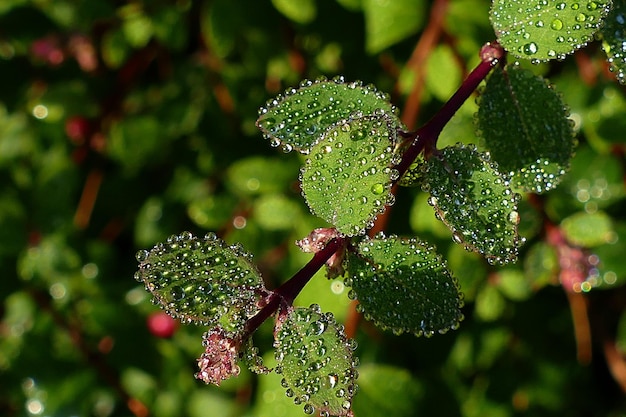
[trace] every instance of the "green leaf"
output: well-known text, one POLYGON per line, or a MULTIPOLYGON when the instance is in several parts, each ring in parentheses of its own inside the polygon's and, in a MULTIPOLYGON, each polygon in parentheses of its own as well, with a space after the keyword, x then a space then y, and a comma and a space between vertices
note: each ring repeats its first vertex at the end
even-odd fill
POLYGON ((346 338, 342 325, 337 324, 332 313, 322 313, 318 305, 312 305, 308 308, 299 308, 291 309, 278 321, 275 333, 275 355, 277 362, 276 372, 283 376, 281 383, 287 390, 287 396, 293 398, 295 404, 304 404, 304 412, 311 415, 316 409, 326 416, 350 416, 352 398, 356 389, 355 381, 357 376, 353 354, 356 344, 346 338))
POLYGON ((486 146, 502 171, 510 175, 512 186, 528 192, 542 193, 553 188, 559 183, 569 164, 576 142, 574 137, 572 124, 568 118, 568 111, 557 92, 540 77, 534 76, 531 72, 513 64, 503 69, 497 68, 490 77, 480 99, 477 121, 479 133, 485 140, 486 146))
POLYGON ((353 407, 356 415, 360 417, 414 417, 416 409, 424 397, 424 389, 419 382, 407 369, 386 365, 370 363, 359 367, 359 393, 355 398, 353 407))
MULTIPOLYGON (((378 91, 371 85, 363 86, 361 82, 345 83, 343 77, 337 77, 331 81, 324 79, 314 81, 304 80, 298 89, 294 88, 288 89, 285 93, 268 102, 266 106, 259 110, 260 115, 256 124, 273 147, 281 146, 283 150, 287 152, 293 149, 305 154, 309 153, 311 147, 319 142, 329 128, 359 112, 366 115, 381 109, 387 114, 396 115, 396 107, 390 104, 388 95, 378 91)), ((401 123, 395 117, 397 125, 401 123)))
POLYGON ((423 0, 397 0, 391 1, 363 0, 363 10, 365 15, 366 31, 366 48, 369 54, 376 54, 417 32, 421 27, 424 21, 426 7, 425 6, 423 0))
POLYGON ((614 0, 611 10, 604 20, 604 25, 601 31, 603 42, 603 48, 607 55, 608 61, 611 66, 611 71, 616 73, 617 80, 622 84, 626 83, 626 3, 622 0, 614 0))
POLYGON ((554 246, 544 242, 538 242, 529 248, 524 260, 523 266, 524 270, 524 274, 530 282, 532 287, 537 291, 547 285, 555 283, 559 272, 559 260, 557 251, 554 246))
POLYGON ((460 144, 453 147, 448 147, 434 154, 423 166, 425 182, 422 187, 424 191, 431 194, 429 204, 433 206, 436 214, 453 232, 453 240, 457 243, 463 244, 465 248, 482 254, 491 263, 504 263, 515 260, 520 242, 517 229, 519 218, 517 210, 518 195, 512 192, 508 181, 498 170, 487 154, 477 152, 473 145, 467 146, 460 144))
POLYGON ((158 304, 172 316, 186 322, 193 322, 211 327, 221 327, 229 332, 236 332, 242 329, 247 319, 256 313, 259 309, 257 304, 267 293, 259 272, 251 261, 251 256, 238 246, 228 246, 221 240, 211 233, 200 239, 187 232, 168 238, 167 242, 155 245, 150 251, 142 250, 137 253, 139 268, 135 275, 136 280, 143 282, 158 304))
POLYGON ((277 10, 285 16, 295 22, 302 24, 308 23, 315 19, 317 12, 316 4, 315 0, 300 0, 296 1, 290 0, 272 0, 272 3, 277 10))
POLYGON ((564 219, 561 223, 561 227, 567 240, 572 244, 584 247, 592 247, 608 243, 615 239, 615 234, 611 218, 606 213, 602 212, 589 213, 583 212, 578 212, 564 219))
POLYGON ((392 236, 386 238, 382 236, 372 239, 366 238, 358 246, 359 254, 351 254, 348 261, 349 276, 345 281, 346 285, 352 287, 350 296, 359 300, 357 308, 365 317, 384 329, 389 329, 398 334, 405 332, 421 335, 431 336, 436 332, 442 333, 457 328, 463 316, 460 310, 463 304, 458 284, 449 271, 446 263, 434 248, 416 239, 402 239, 392 236))
POLYGON ((371 227, 378 213, 384 211, 385 205, 393 204, 394 198, 390 191, 393 180, 397 179, 398 172, 391 167, 398 163, 399 155, 393 152, 397 140, 395 123, 385 114, 351 119, 340 123, 329 129, 321 142, 314 146, 301 172, 302 192, 312 212, 334 226, 340 232, 349 236, 363 234, 367 228, 371 227))
POLYGON ((566 55, 584 46, 593 39, 594 33, 600 28, 603 19, 609 10, 610 2, 604 3, 593 0, 515 0, 494 0, 490 12, 490 18, 500 44, 509 52, 518 58, 537 60, 563 59, 566 55))

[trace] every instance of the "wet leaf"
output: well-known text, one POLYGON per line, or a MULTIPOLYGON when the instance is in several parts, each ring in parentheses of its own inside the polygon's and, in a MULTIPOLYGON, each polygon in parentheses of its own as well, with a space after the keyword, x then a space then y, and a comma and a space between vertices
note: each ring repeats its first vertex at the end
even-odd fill
POLYGON ((277 365, 276 372, 283 376, 282 384, 287 390, 287 397, 293 397, 294 403, 304 405, 305 414, 311 414, 316 410, 327 416, 351 416, 351 402, 356 389, 355 383, 357 375, 353 351, 356 346, 354 342, 348 340, 341 325, 337 323, 331 313, 322 313, 318 305, 313 305, 308 308, 296 308, 291 310, 277 323, 275 344, 277 365))
POLYGON ((622 0, 614 0, 611 10, 604 20, 604 25, 601 30, 601 34, 603 39, 603 48, 607 55, 608 61, 611 66, 611 71, 615 72, 617 80, 622 84, 626 83, 626 3, 622 0))
POLYGON ((192 322, 212 327, 220 327, 229 332, 241 331, 246 320, 258 311, 257 302, 267 294, 259 272, 251 261, 251 256, 238 246, 228 246, 211 232, 201 239, 188 232, 182 234, 168 238, 167 242, 157 244, 149 251, 142 250, 137 253, 140 268, 134 277, 145 284, 146 288, 154 297, 157 303, 171 315, 185 322, 192 322))
POLYGON ((517 228, 519 217, 517 206, 519 196, 512 192, 508 179, 499 172, 496 165, 490 161, 487 154, 479 153, 474 146, 458 145, 454 147, 448 147, 433 155, 423 166, 425 182, 422 188, 431 195, 428 201, 433 207, 437 216, 452 230, 454 242, 464 245, 466 249, 480 253, 491 263, 505 263, 516 259, 520 241, 517 228))
POLYGON ((401 239, 393 236, 386 238, 381 236, 374 239, 365 239, 358 246, 359 253, 350 255, 348 265, 348 277, 345 281, 346 285, 352 287, 351 296, 359 300, 357 309, 364 313, 365 317, 384 329, 389 329, 398 334, 405 332, 428 336, 457 328, 463 316, 459 308, 463 305, 457 282, 452 276, 445 262, 434 248, 416 239, 401 239))
POLYGON ((477 121, 479 132, 500 170, 510 176, 512 186, 528 192, 542 193, 555 187, 560 181, 569 165, 576 144, 571 123, 568 117, 568 111, 557 92, 541 78, 518 66, 512 65, 503 70, 498 68, 490 77, 480 99, 477 121))
POLYGON ((593 35, 600 27, 609 9, 610 1, 604 2, 592 0, 520 0, 516 1, 504 0, 494 0, 490 12, 491 21, 499 41, 504 48, 518 58, 537 60, 563 59, 567 55, 584 46, 593 39, 593 35))
POLYGON ((350 236, 364 233, 372 224, 378 213, 384 210, 385 206, 393 203, 393 196, 390 192, 392 181, 397 179, 398 172, 391 167, 399 162, 394 150, 397 139, 395 126, 392 119, 385 114, 373 116, 367 116, 349 120, 338 124, 328 130, 323 140, 312 148, 310 157, 306 161, 301 173, 302 192, 312 212, 334 226, 340 232, 350 236))
POLYGON ((268 102, 266 107, 260 109, 257 125, 272 146, 281 146, 283 150, 288 151, 294 149, 305 154, 309 153, 310 149, 322 139, 329 128, 357 113, 364 115, 370 114, 380 109, 395 119, 396 108, 389 103, 389 97, 384 93, 378 91, 371 85, 363 86, 361 82, 345 83, 343 77, 339 77, 331 81, 324 79, 313 81, 304 80, 298 89, 294 88, 288 89, 284 94, 268 102))

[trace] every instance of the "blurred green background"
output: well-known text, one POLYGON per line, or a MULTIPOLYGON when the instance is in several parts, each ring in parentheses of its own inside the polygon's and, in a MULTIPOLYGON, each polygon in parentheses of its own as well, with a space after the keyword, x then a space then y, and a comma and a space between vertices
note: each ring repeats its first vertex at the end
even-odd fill
MULTIPOLYGON (((304 78, 344 74, 347 80, 362 80, 390 93, 409 128, 425 122, 451 94, 478 61, 479 46, 495 38, 488 19, 488 0, 135 0, 1 0, 0 11, 0 416, 220 416, 278 417, 304 415, 285 395, 277 376, 241 375, 216 389, 193 379, 205 329, 168 322, 133 275, 136 269, 135 253, 186 229, 199 236, 213 230, 228 242, 241 242, 255 257, 269 288, 275 288, 310 259, 292 244, 323 223, 309 214, 297 187, 301 157, 271 149, 254 126, 259 106, 304 78)), ((535 73, 548 76, 569 105, 580 143, 570 171, 560 188, 543 196, 523 196, 521 232, 528 239, 517 264, 497 269, 453 244, 448 231, 436 221, 424 195, 415 189, 400 189, 386 231, 428 239, 446 255, 466 294, 465 319, 459 330, 429 339, 395 337, 359 320, 340 280, 328 281, 320 272, 295 302, 300 305, 319 304, 342 320, 359 343, 359 390, 354 403, 355 417, 439 415, 444 416, 626 416, 626 290, 626 216, 624 177, 626 130, 626 93, 608 70, 599 41, 564 61, 530 67, 535 73)), ((474 133, 475 102, 469 100, 442 133, 440 147, 460 141, 480 144, 474 133)), ((272 328, 268 322, 254 337, 270 365, 272 328)))

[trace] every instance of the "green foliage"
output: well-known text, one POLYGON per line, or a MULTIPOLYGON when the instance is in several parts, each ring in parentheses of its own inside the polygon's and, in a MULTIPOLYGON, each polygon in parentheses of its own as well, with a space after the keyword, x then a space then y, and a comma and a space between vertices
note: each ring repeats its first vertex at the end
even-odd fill
POLYGON ((387 95, 378 91, 372 86, 364 86, 359 82, 345 83, 341 76, 331 81, 321 79, 314 82, 306 80, 301 83, 298 89, 293 88, 288 90, 284 94, 268 102, 268 106, 260 109, 257 125, 269 140, 272 146, 282 146, 283 150, 287 152, 293 149, 306 154, 310 152, 310 149, 324 138, 328 129, 343 119, 347 119, 357 113, 368 114, 380 109, 391 116, 395 114, 395 107, 390 104, 387 95))
POLYGON ((611 71, 615 72, 617 80, 623 84, 626 82, 626 2, 618 0, 614 0, 612 8, 604 20, 604 27, 602 28, 603 46, 611 66, 611 71))
POLYGON ((194 322, 209 327, 219 326, 229 332, 241 332, 246 321, 258 311, 261 298, 267 295, 260 274, 250 260, 251 256, 237 246, 228 246, 214 235, 210 233, 201 240, 186 232, 178 236, 172 236, 165 242, 157 245, 149 251, 138 251, 137 256, 140 266, 135 278, 145 284, 147 290, 155 297, 156 301, 174 317, 188 323, 194 322))
POLYGON ((504 263, 515 260, 520 242, 517 229, 519 218, 517 206, 519 196, 512 192, 508 179, 499 172, 496 165, 490 161, 488 155, 479 153, 473 146, 459 146, 445 148, 436 154, 423 164, 423 190, 430 193, 429 203, 435 210, 436 214, 452 231, 454 241, 464 245, 467 249, 481 253, 490 263, 504 263))
POLYGON ((357 374, 354 368, 353 350, 356 346, 353 341, 347 340, 342 325, 338 324, 331 313, 324 314, 316 304, 306 308, 296 308, 285 313, 286 317, 280 318, 277 324, 275 345, 276 349, 277 372, 283 376, 281 384, 287 389, 287 397, 293 397, 294 404, 303 404, 305 414, 311 414, 316 410, 325 416, 344 416, 351 415, 351 401, 356 389, 355 381, 357 374))
POLYGON ((574 151, 575 142, 571 122, 567 119, 568 111, 557 93, 542 78, 534 76, 530 71, 514 65, 494 72, 489 79, 481 96, 479 109, 477 115, 478 127, 487 147, 502 171, 511 177, 513 187, 529 192, 542 193, 553 188, 560 182, 568 167, 570 159, 574 151))
POLYGON ((457 282, 452 276, 445 263, 433 248, 415 239, 401 239, 392 236, 387 238, 381 236, 374 239, 365 239, 359 244, 358 253, 350 256, 346 284, 354 290, 353 297, 358 298, 360 303, 358 309, 363 312, 365 317, 385 329, 391 329, 396 335, 405 332, 421 335, 431 336, 436 333, 444 333, 451 329, 457 328, 463 316, 460 310, 462 301, 457 282))
POLYGON ((371 227, 377 214, 383 211, 385 206, 393 202, 393 196, 390 191, 392 181, 399 175, 393 168, 397 156, 394 152, 397 141, 395 125, 392 118, 383 113, 375 116, 364 116, 340 122, 326 131, 319 143, 312 148, 301 174, 302 191, 311 211, 331 224, 340 232, 350 236, 362 234, 371 227))
POLYGON ((562 59, 568 54, 584 46, 593 39, 595 32, 601 27, 602 21, 609 9, 610 3, 605 3, 593 1, 575 1, 526 0, 518 1, 496 0, 492 3, 490 15, 498 40, 509 52, 519 58, 539 60, 562 59))
MULTIPOLYGON (((477 52, 495 37, 487 1, 358 0, 312 1, 190 0, 148 2, 0 0, 0 6, 0 226, 0 414, 9 417, 37 415, 194 417, 217 416, 302 417, 305 402, 296 407, 286 388, 305 367, 276 374, 274 318, 305 328, 305 315, 330 323, 321 337, 337 343, 328 366, 350 370, 350 387, 359 384, 351 409, 357 417, 436 415, 463 416, 619 416, 625 413, 620 375, 626 336, 623 289, 626 282, 626 240, 624 166, 626 97, 622 86, 624 67, 624 1, 601 2, 610 8, 599 29, 571 27, 571 43, 565 35, 573 13, 562 11, 564 43, 558 45, 527 17, 539 13, 544 24, 560 2, 502 2, 518 18, 520 38, 488 64, 477 52), (435 216, 424 186, 423 167, 440 163, 442 153, 457 141, 478 146, 458 166, 489 162, 518 193, 519 262, 501 267, 451 241, 448 227, 435 216), (358 227, 406 236, 395 240, 342 234, 307 208, 298 174, 333 129, 358 119, 374 121, 382 108, 388 128, 384 168, 382 206, 357 215, 358 227), (198 326, 183 325, 158 309, 172 292, 151 293, 131 277, 137 269, 136 250, 169 245, 168 235, 216 233, 220 240, 190 239, 249 270, 253 289, 235 286, 228 271, 203 279, 204 267, 183 270, 174 254, 206 259, 195 250, 168 252, 162 272, 184 275, 191 294, 208 280, 222 289, 222 300, 210 301, 217 292, 200 293, 199 304, 174 303, 184 320, 198 316, 198 326), (373 241, 380 252, 380 265, 404 272, 405 242, 415 242, 430 267, 410 269, 432 279, 398 281, 387 294, 410 289, 437 303, 431 307, 399 297, 408 312, 464 319, 456 330, 426 339, 405 335, 389 320, 389 333, 374 325, 396 304, 368 280, 350 288, 351 265, 362 263, 366 276, 375 275, 361 249, 373 241), (302 79, 312 80, 310 93, 324 84, 322 108, 341 102, 312 138, 302 134, 297 152, 284 155, 265 145, 255 125, 259 105, 278 112, 291 98, 310 100, 307 85, 290 94, 302 79), (506 166, 531 151, 540 153, 551 146, 549 174, 566 173, 536 184, 517 185, 525 165, 506 166), (519 133, 519 122, 505 128, 500 145, 489 142, 480 123, 490 93, 512 105, 492 107, 489 124, 513 118, 536 130, 538 138, 519 133), (501 90, 485 84, 480 100, 468 99, 489 72, 489 85, 500 78, 501 90), (518 94, 534 111, 508 115, 518 94), (374 323, 362 320, 361 310, 378 311, 374 323), (407 166, 409 189, 395 187, 407 166), (554 138, 545 123, 562 132, 562 142, 554 138), (308 254, 292 243, 309 239, 308 254), (361 83, 333 80, 336 73, 361 83), (320 304, 323 312, 297 307, 320 304), (480 138, 472 130, 476 111, 480 138), (449 99, 459 85, 463 96, 449 99), (572 159, 574 134, 579 144, 572 159), (548 56, 550 42, 557 59, 548 56), (576 49, 588 35, 586 48, 576 49)), ((336 193, 328 202, 349 209, 350 192, 336 193)), ((269 139, 286 150, 297 145, 289 135, 269 139)), ((310 338, 306 353, 309 363, 316 362, 315 338, 310 338)), ((326 407, 324 397, 310 397, 315 414, 326 407)), ((351 227, 356 220, 337 207, 337 215, 351 227)), ((362 180, 355 170, 346 180, 359 188, 362 180)), ((322 367, 319 382, 335 380, 322 367)), ((152 275, 143 262, 138 277, 152 275)), ((382 272, 388 284, 398 277, 382 272)), ((586 1, 578 9, 589 15, 586 1)))

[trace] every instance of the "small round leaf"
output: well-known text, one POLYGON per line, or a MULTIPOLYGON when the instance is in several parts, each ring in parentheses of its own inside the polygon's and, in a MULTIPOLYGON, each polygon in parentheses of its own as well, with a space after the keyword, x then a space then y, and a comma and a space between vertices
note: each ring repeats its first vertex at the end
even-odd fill
POLYGON ((567 55, 584 46, 593 39, 594 33, 600 28, 603 19, 609 9, 610 1, 606 2, 591 0, 494 0, 490 12, 490 18, 500 44, 509 52, 519 58, 545 61, 557 58, 562 59, 567 55))
POLYGON ((491 263, 505 263, 516 259, 520 241, 517 228, 520 219, 517 210, 518 195, 512 192, 508 180, 497 170, 497 166, 489 160, 488 154, 479 153, 473 145, 465 146, 460 144, 453 147, 447 147, 435 154, 423 165, 425 182, 422 189, 431 194, 428 203, 435 208, 436 216, 444 222, 453 232, 453 240, 468 249, 482 254, 491 263))
POLYGON ((356 389, 355 381, 357 376, 353 354, 356 344, 347 338, 342 325, 336 323, 332 313, 322 313, 318 305, 313 305, 309 308, 300 308, 290 309, 285 316, 279 319, 275 333, 276 358, 277 362, 276 372, 283 376, 282 384, 287 390, 287 396, 292 397, 296 404, 303 404, 305 413, 311 414, 316 410, 327 416, 351 416, 351 402, 356 389))
POLYGON ((491 75, 481 96, 477 118, 479 133, 484 139, 486 145, 501 171, 510 175, 512 186, 528 192, 542 193, 555 187, 560 181, 569 165, 576 143, 567 109, 558 93, 541 78, 518 66, 512 65, 503 70, 498 68, 491 75))
POLYGON ((396 109, 389 101, 388 95, 378 91, 371 85, 363 86, 361 82, 345 83, 343 77, 339 77, 331 81, 324 79, 313 81, 306 80, 301 83, 299 88, 290 88, 285 93, 270 101, 259 110, 259 117, 256 124, 273 146, 282 146, 283 151, 290 151, 294 149, 307 155, 313 146, 321 140, 327 129, 334 126, 340 121, 348 118, 356 113, 369 114, 381 109, 386 113, 395 117, 396 109))
POLYGON ((358 310, 364 313, 365 317, 384 329, 389 329, 398 334, 405 332, 428 336, 457 328, 463 317, 460 309, 463 304, 458 284, 449 271, 446 263, 434 248, 416 239, 402 239, 392 236, 387 238, 380 236, 373 239, 365 239, 358 246, 359 253, 350 255, 348 263, 349 276, 345 281, 346 285, 353 287, 349 296, 359 299, 358 310))
POLYGON ((371 227, 378 213, 384 210, 385 206, 393 203, 394 198, 390 191, 392 182, 397 178, 399 172, 391 167, 398 163, 399 155, 394 152, 396 140, 396 126, 386 114, 361 117, 342 122, 327 130, 323 140, 311 149, 311 154, 301 172, 302 192, 312 212, 331 224, 340 232, 349 236, 363 234, 367 228, 371 227))
POLYGON ((172 316, 186 322, 193 322, 212 327, 220 327, 229 332, 237 332, 243 329, 246 320, 258 311, 257 302, 269 292, 265 288, 259 272, 251 262, 251 256, 238 246, 228 246, 211 232, 201 240, 187 231, 179 235, 170 237, 166 242, 155 245, 150 251, 142 250, 137 253, 139 268, 134 277, 145 284, 146 288, 154 297, 156 302, 172 316))

